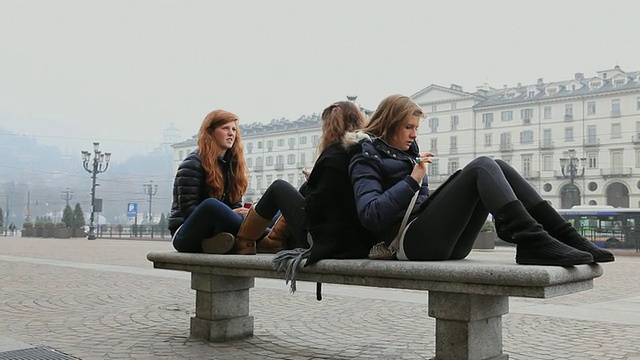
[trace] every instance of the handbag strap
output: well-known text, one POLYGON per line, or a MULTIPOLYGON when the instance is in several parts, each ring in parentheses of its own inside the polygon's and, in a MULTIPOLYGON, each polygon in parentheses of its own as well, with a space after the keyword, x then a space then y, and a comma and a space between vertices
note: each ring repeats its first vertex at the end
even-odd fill
POLYGON ((411 200, 409 205, 405 213, 404 217, 402 221, 397 235, 389 246, 389 250, 393 253, 396 253, 399 245, 399 243, 412 211, 420 191, 419 189, 414 195, 411 200))

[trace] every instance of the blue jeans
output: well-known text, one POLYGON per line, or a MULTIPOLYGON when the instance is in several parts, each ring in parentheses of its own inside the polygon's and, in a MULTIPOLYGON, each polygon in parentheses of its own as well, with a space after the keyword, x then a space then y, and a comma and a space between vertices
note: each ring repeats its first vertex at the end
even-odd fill
POLYGON ((236 213, 227 205, 215 198, 208 198, 200 203, 192 213, 185 220, 182 226, 177 230, 173 240, 173 245, 176 250, 180 252, 185 252, 198 253, 202 252, 201 244, 204 239, 212 237, 217 234, 222 232, 226 232, 236 235, 243 220, 242 216, 236 213))

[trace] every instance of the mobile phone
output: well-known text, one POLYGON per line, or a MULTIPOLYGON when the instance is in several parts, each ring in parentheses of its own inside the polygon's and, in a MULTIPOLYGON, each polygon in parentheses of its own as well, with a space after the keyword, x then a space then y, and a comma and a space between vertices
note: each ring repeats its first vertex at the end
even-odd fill
POLYGON ((252 202, 245 202, 243 205, 244 208, 250 209, 253 204, 252 202))

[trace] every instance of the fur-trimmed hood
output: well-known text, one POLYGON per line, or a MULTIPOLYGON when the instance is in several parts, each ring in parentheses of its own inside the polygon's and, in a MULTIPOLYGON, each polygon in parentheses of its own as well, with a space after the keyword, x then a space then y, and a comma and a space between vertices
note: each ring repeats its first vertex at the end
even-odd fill
MULTIPOLYGON (((357 145, 362 144, 363 141, 367 141, 373 144, 376 140, 383 144, 387 148, 393 152, 403 152, 402 150, 393 147, 383 140, 382 139, 371 134, 360 130, 352 132, 347 132, 343 135, 342 140, 342 146, 346 149, 350 148, 357 145)), ((416 141, 414 141, 411 146, 408 150, 404 152, 414 157, 419 156, 419 149, 418 145, 416 141)))
POLYGON ((343 135, 342 139, 342 143, 343 147, 348 149, 350 147, 359 144, 363 140, 367 140, 372 141, 377 138, 370 134, 363 131, 358 130, 351 132, 347 132, 343 135))

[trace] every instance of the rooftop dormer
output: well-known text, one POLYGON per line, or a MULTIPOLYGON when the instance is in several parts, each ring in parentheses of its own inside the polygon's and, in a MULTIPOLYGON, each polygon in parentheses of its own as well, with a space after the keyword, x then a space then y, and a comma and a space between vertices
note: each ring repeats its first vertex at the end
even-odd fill
POLYGON ((619 75, 624 75, 625 73, 617 64, 613 69, 600 71, 597 72, 597 77, 598 77, 604 80, 608 80, 619 75))
POLYGON ((564 85, 567 92, 575 92, 576 90, 580 90, 583 86, 583 85, 580 81, 574 80, 570 80, 564 85))
POLYGON ((619 87, 624 85, 627 83, 628 77, 624 74, 618 74, 611 78, 611 82, 614 87, 619 87))
POLYGON ((594 77, 590 79, 588 83, 589 89, 592 90, 598 89, 602 87, 604 82, 604 78, 598 77, 594 77))

